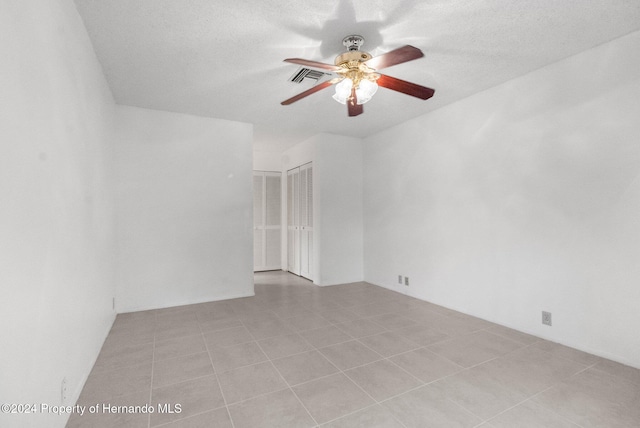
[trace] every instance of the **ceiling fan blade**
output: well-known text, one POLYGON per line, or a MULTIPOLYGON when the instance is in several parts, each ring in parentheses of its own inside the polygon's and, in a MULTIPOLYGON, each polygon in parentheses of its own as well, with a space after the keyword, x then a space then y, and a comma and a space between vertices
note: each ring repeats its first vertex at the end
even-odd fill
POLYGON ((333 71, 337 71, 341 68, 334 65, 308 60, 297 58, 289 58, 284 60, 284 62, 287 62, 310 67, 333 71))
POLYGON ((413 60, 424 56, 421 50, 410 45, 406 45, 402 47, 373 58, 364 63, 369 67, 378 70, 413 60))
POLYGON ((331 79, 333 80, 323 82, 314 86, 311 88, 301 93, 282 102, 281 101, 281 105, 289 105, 301 99, 321 90, 333 85, 343 79, 331 79))
POLYGON ((357 98, 356 91, 355 87, 352 87, 351 94, 347 102, 348 108, 348 116, 352 117, 357 116, 363 113, 363 105, 361 104, 357 104, 357 98))
POLYGON ((385 75, 381 74, 376 83, 380 86, 406 94, 412 96, 425 100, 431 98, 434 94, 436 90, 406 81, 385 75))

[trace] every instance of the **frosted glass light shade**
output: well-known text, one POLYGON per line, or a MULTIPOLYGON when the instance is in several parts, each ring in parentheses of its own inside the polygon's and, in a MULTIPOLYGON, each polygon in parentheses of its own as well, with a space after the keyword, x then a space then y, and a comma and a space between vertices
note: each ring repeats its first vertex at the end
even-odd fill
MULTIPOLYGON (((356 91, 357 104, 363 104, 369 101, 376 92, 378 88, 378 85, 372 81, 364 79, 365 80, 361 80, 356 91)), ((350 96, 353 85, 352 79, 346 78, 335 86, 335 93, 333 97, 336 101, 342 104, 346 104, 346 102, 350 96)))
POLYGON ((378 87, 377 83, 365 79, 360 82, 358 87, 356 91, 357 104, 363 104, 369 101, 377 91, 378 87))
POLYGON ((335 93, 333 97, 336 101, 342 104, 346 104, 347 100, 351 94, 351 91, 353 84, 352 80, 348 78, 345 78, 335 86, 335 93))

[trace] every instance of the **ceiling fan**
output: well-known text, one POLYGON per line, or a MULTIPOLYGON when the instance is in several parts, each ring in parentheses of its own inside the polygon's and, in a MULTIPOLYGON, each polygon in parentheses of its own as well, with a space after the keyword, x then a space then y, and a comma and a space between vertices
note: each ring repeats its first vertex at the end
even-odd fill
POLYGON ((283 61, 323 70, 327 70, 339 74, 336 78, 322 82, 303 92, 282 102, 281 105, 288 105, 328 87, 336 85, 336 92, 333 98, 337 101, 348 106, 348 116, 356 116, 363 113, 363 104, 370 100, 380 86, 425 100, 433 96, 435 91, 433 89, 378 73, 377 70, 410 61, 424 56, 420 49, 407 45, 376 57, 372 57, 369 53, 359 50, 364 41, 364 37, 357 35, 351 35, 343 38, 343 44, 348 51, 337 56, 333 65, 299 58, 288 58, 283 61))

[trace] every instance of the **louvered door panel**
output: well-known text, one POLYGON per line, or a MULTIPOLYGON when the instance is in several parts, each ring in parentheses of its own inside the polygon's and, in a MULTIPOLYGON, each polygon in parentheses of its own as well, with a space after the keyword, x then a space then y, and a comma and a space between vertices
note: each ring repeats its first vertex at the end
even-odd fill
POLYGON ((265 260, 265 270, 272 270, 281 269, 281 242, 282 238, 281 233, 281 173, 267 172, 265 175, 265 260))
POLYGON ((313 192, 312 185, 313 181, 312 174, 312 164, 307 164, 300 167, 301 182, 300 199, 301 211, 300 251, 300 275, 312 280, 313 262, 313 192))
POLYGON ((288 202, 288 246, 287 250, 288 256, 288 271, 300 276, 300 237, 299 228, 300 214, 299 201, 299 190, 300 174, 299 167, 295 169, 288 171, 287 181, 288 195, 287 194, 288 202))
POLYGON ((281 193, 281 174, 277 172, 270 172, 254 171, 254 271, 259 271, 281 269, 281 193))

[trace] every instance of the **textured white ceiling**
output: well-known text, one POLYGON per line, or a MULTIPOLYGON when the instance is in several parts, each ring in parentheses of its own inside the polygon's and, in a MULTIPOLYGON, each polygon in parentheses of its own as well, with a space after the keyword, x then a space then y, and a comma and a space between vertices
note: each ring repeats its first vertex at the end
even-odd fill
POLYGON ((336 1, 248 0, 75 0, 117 102, 121 104, 254 123, 255 149, 279 151, 321 132, 363 137, 402 122, 618 37, 640 29, 640 0, 345 0, 336 1), (386 69, 386 74, 436 89, 435 97, 425 101, 381 88, 359 117, 347 117, 346 107, 332 100, 333 89, 326 89, 289 106, 281 106, 279 102, 309 88, 307 84, 294 84, 287 80, 299 67, 281 61, 287 57, 297 57, 331 63, 336 55, 344 51, 341 41, 348 34, 362 34, 365 38, 363 49, 375 56, 406 44, 420 48, 426 54, 423 58, 386 69))

